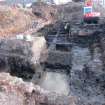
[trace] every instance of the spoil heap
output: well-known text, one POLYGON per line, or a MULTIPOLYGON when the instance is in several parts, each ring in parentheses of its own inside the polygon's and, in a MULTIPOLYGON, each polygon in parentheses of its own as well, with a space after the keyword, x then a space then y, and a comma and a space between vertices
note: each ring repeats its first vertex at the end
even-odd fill
POLYGON ((25 34, 30 34, 37 31, 38 30, 48 24, 52 23, 55 19, 55 12, 53 6, 51 9, 50 6, 46 5, 46 6, 42 4, 38 3, 40 4, 35 4, 34 8, 35 8, 39 8, 37 10, 35 9, 34 11, 34 15, 31 10, 28 10, 20 9, 16 7, 12 7, 4 6, 5 5, 1 6, 0 4, 0 37, 16 36, 16 34, 24 33, 25 34), (42 16, 38 16, 39 13, 42 16), (44 14, 44 19, 42 15, 44 14), (42 11, 42 10, 46 10, 47 11, 42 11), (41 11, 37 11, 39 9, 41 11), (42 9, 40 8, 43 7, 42 9), (36 14, 36 10, 37 12, 36 14))
POLYGON ((34 14, 35 15, 39 18, 45 19, 46 21, 51 20, 53 20, 57 18, 56 16, 57 12, 57 10, 56 6, 52 5, 49 5, 45 3, 41 2, 37 2, 33 3, 32 7, 32 11, 34 14))
POLYGON ((78 3, 74 2, 70 2, 70 3, 62 5, 60 5, 56 8, 58 8, 58 14, 59 20, 64 21, 69 21, 73 23, 73 22, 78 23, 79 22, 80 24, 83 14, 82 16, 83 12, 83 9, 82 11, 83 5, 83 3, 81 2, 78 3))
POLYGON ((1 73, 0 76, 0 105, 75 105, 76 99, 75 97, 67 96, 60 95, 55 93, 51 93, 47 91, 45 91, 38 86, 36 84, 36 86, 31 83, 27 82, 23 82, 22 79, 15 77, 13 77, 6 73, 1 73))
POLYGON ((30 26, 32 21, 33 16, 31 16, 27 11, 26 13, 23 11, 16 8, 12 8, 5 6, 0 6, 0 37, 6 37, 11 35, 12 34, 16 34, 24 32, 26 29, 27 31, 28 26, 30 26))

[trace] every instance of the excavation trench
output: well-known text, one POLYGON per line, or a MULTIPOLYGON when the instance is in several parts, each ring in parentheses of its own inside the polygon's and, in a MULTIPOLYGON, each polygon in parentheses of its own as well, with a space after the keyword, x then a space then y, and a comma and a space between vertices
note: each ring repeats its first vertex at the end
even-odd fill
POLYGON ((56 42, 53 43, 54 38, 55 29, 54 32, 47 32, 51 34, 49 34, 45 37, 48 44, 48 48, 50 49, 48 53, 48 58, 46 62, 45 61, 44 75, 43 75, 41 80, 38 84, 43 88, 50 91, 62 94, 69 95, 78 96, 76 97, 80 98, 80 103, 85 103, 83 102, 92 103, 98 103, 98 105, 105 103, 105 94, 104 89, 105 83, 104 85, 105 78, 104 80, 105 77, 103 69, 104 69, 103 56, 102 43, 100 43, 101 39, 100 35, 95 34, 93 35, 83 37, 79 36, 76 36, 71 39, 68 40, 68 36, 67 38, 68 33, 60 31, 59 36, 58 38, 57 36, 56 42), (52 43, 54 48, 50 48, 51 47, 52 47, 52 43))
MULTIPOLYGON (((66 85, 70 86, 71 87, 70 83, 75 84, 73 83, 76 78, 78 79, 75 81, 76 83, 79 78, 77 77, 77 73, 79 76, 79 72, 82 75, 84 71, 82 71, 88 68, 88 67, 92 65, 92 67, 94 66, 98 66, 100 70, 101 69, 102 69, 101 53, 98 41, 97 42, 97 37, 96 39, 92 38, 82 38, 84 39, 79 38, 79 43, 77 42, 74 42, 72 46, 70 44, 68 51, 62 48, 63 49, 58 48, 58 45, 55 50, 51 51, 49 51, 49 56, 47 60, 48 60, 45 64, 46 68, 45 66, 46 75, 45 80, 41 80, 45 83, 46 81, 46 84, 42 84, 43 87, 48 88, 50 88, 45 86, 47 84, 49 86, 53 87, 58 85, 58 90, 55 92, 59 92, 59 88, 64 86, 64 84, 60 84, 60 82, 63 83, 63 80, 66 80, 66 85), (53 86, 50 85, 51 81, 55 81, 55 85, 54 83, 53 86), (61 78, 59 78, 59 76, 60 74, 61 76, 61 78), (57 79, 61 80, 59 81, 55 80, 57 79), (87 41, 89 40, 90 42, 87 41), (57 75, 58 73, 59 75, 57 75), (58 76, 58 78, 56 77, 58 76), (64 50, 66 51, 63 51, 64 50), (63 76, 64 75, 66 76, 63 76), (71 81, 72 80, 74 81, 71 81)), ((70 94, 70 88, 65 87, 65 90, 69 92, 67 93, 70 94)), ((81 77, 85 79, 85 77, 83 76, 81 77)), ((76 40, 78 41, 78 38, 74 40, 76 40)), ((67 45, 66 47, 68 47, 67 45)))
MULTIPOLYGON (((87 36, 78 36, 70 37, 69 35, 69 31, 64 29, 62 25, 60 25, 60 28, 55 28, 51 26, 51 30, 46 28, 40 31, 44 34, 48 47, 48 57, 46 61, 44 62, 39 62, 41 63, 36 66, 36 68, 38 72, 33 72, 32 67, 32 65, 27 62, 26 62, 24 66, 19 66, 18 64, 20 63, 16 63, 18 62, 22 62, 22 59, 18 60, 18 56, 16 59, 9 59, 10 64, 11 64, 9 68, 10 70, 11 75, 14 75, 22 78, 26 81, 30 81, 36 84, 40 85, 40 87, 46 90, 57 93, 67 95, 71 95, 75 96, 79 98, 79 103, 97 103, 97 105, 100 105, 105 104, 105 75, 104 71, 105 67, 104 57, 105 59, 104 48, 105 44, 103 40, 105 40, 104 36, 100 34, 96 34, 87 36), (26 80, 26 75, 28 76, 26 80), (17 61, 17 62, 15 62, 13 61, 17 61)), ((6 66, 5 62, 0 62, 0 67, 5 65, 6 66)))

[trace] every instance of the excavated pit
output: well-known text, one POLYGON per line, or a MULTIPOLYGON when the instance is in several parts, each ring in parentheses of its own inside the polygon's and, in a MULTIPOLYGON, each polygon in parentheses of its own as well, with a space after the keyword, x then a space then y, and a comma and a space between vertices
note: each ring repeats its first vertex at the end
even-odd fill
MULTIPOLYGON (((22 78, 27 81, 27 80, 39 85, 42 88, 51 92, 54 92, 68 96, 73 96, 77 97, 78 100, 77 105, 104 105, 105 103, 105 51, 105 42, 104 44, 105 37, 101 31, 100 30, 96 32, 93 29, 93 34, 87 35, 89 36, 84 36, 76 35, 77 32, 74 33, 74 30, 72 30, 71 35, 69 30, 68 32, 68 28, 64 29, 65 25, 60 25, 56 24, 58 25, 52 25, 39 31, 45 36, 48 48, 48 55, 47 59, 43 62, 39 61, 41 62, 35 68, 37 72, 33 71, 33 65, 32 65, 28 62, 24 62, 23 67, 22 65, 20 66, 19 64, 22 64, 22 57, 21 59, 15 58, 5 58, 5 62, 3 57, 0 61, 1 72, 4 68, 2 67, 6 67, 6 72, 10 72, 11 74, 22 78), (11 65, 9 66, 9 68, 7 64, 11 65)), ((79 30, 76 28, 75 31, 79 30)), ((76 25, 72 27, 77 27, 76 25)))
MULTIPOLYGON (((105 74, 104 70, 105 66, 104 59, 105 54, 104 53, 104 46, 105 46, 104 42, 105 36, 100 32, 102 32, 102 28, 98 28, 102 26, 103 25, 96 25, 91 26, 94 30, 93 29, 92 33, 88 33, 88 35, 84 33, 84 36, 78 35, 80 34, 73 33, 74 36, 70 36, 70 34, 68 30, 62 29, 63 26, 60 27, 60 31, 58 32, 57 33, 56 28, 52 27, 52 30, 50 27, 46 32, 46 28, 44 32, 45 36, 48 46, 48 58, 46 62, 45 63, 45 74, 43 78, 39 84, 41 87, 47 90, 67 95, 71 95, 75 96, 79 98, 78 105, 101 105, 105 104, 105 74)), ((87 29, 91 31, 88 26, 87 25, 87 29)), ((84 28, 86 31, 86 26, 84 28)), ((83 29, 83 28, 78 27, 78 28, 83 29)), ((73 26, 76 27, 78 26, 73 26)), ((76 31, 79 29, 75 30, 76 31)))

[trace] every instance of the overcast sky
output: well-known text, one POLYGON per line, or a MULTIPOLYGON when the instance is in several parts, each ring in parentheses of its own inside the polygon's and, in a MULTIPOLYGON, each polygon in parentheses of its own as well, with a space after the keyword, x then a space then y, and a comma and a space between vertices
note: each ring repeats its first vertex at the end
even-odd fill
POLYGON ((9 3, 13 3, 11 4, 18 3, 23 3, 23 1, 26 3, 30 3, 35 1, 37 0, 5 0, 9 3))
MULTIPOLYGON (((19 3, 23 3, 23 1, 26 3, 29 3, 34 2, 39 0, 7 0, 5 0, 9 3, 13 3, 11 4, 17 3, 15 4, 19 3)), ((60 4, 70 2, 72 0, 53 0, 56 4, 60 4)), ((45 1, 49 1, 51 0, 47 0, 45 1)))
POLYGON ((73 1, 71 0, 55 0, 53 1, 57 4, 62 4, 73 1))

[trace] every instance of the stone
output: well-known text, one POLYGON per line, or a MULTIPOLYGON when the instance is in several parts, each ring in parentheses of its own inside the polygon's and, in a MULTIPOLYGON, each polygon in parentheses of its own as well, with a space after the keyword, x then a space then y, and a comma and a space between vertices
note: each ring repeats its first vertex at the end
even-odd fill
POLYGON ((28 82, 24 82, 23 80, 16 77, 14 77, 7 73, 0 73, 0 105, 77 105, 75 104, 76 102, 76 97, 71 96, 67 96, 54 93, 44 90, 37 85, 33 85, 33 84, 28 82))
POLYGON ((15 75, 26 79, 28 78, 32 78, 32 75, 36 72, 36 68, 37 64, 43 63, 47 58, 47 51, 46 42, 44 38, 45 37, 34 37, 31 41, 23 39, 19 40, 21 39, 8 39, 0 40, 0 59, 1 65, 0 63, 0 68, 5 68, 9 69, 8 72, 9 72, 13 75, 15 75))

